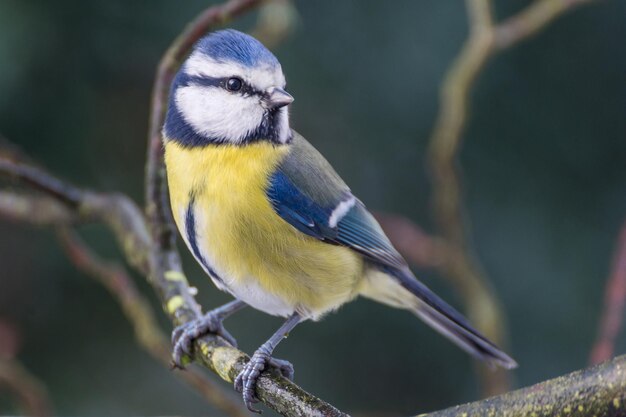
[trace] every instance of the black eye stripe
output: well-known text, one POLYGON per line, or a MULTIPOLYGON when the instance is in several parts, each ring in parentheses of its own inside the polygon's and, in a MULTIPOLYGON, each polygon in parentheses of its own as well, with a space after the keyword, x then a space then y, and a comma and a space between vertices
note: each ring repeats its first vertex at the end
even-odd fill
POLYGON ((206 77, 193 76, 189 76, 187 80, 186 85, 194 85, 212 87, 220 87, 223 80, 222 78, 206 77))
POLYGON ((239 78, 237 77, 223 77, 189 76, 186 85, 195 85, 211 87, 220 87, 232 93, 237 93, 245 96, 256 95, 262 96, 265 92, 260 91, 249 85, 249 84, 242 80, 242 87, 237 91, 232 91, 228 90, 227 85, 228 81, 232 78, 239 78))

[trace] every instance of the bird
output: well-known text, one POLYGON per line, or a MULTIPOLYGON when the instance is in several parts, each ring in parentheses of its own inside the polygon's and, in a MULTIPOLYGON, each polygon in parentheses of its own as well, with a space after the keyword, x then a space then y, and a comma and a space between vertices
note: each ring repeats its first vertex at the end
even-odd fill
POLYGON ((205 334, 215 333, 236 347, 236 340, 222 325, 226 318, 247 306, 271 315, 285 318, 284 324, 254 353, 234 382, 235 389, 242 393, 244 403, 252 411, 257 411, 252 404, 258 401, 255 389, 259 377, 266 368, 275 366, 287 377, 293 377, 293 367, 287 362, 272 357, 274 349, 295 326, 305 321, 315 321, 360 296, 397 308, 408 310, 474 357, 507 369, 517 367, 516 362, 472 326, 469 321, 416 278, 375 219, 322 155, 290 125, 289 108, 294 99, 286 90, 286 79, 278 59, 260 42, 251 36, 231 28, 210 33, 197 42, 173 79, 163 129, 164 156, 172 215, 186 246, 217 288, 232 295, 235 300, 173 330, 173 363, 181 368, 183 356, 191 354, 194 341, 205 334))

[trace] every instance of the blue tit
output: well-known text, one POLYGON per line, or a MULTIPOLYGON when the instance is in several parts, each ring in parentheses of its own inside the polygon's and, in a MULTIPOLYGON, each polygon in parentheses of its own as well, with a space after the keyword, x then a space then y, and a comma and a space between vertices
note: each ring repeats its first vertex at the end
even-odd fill
POLYGON ((292 374, 289 364, 271 358, 274 347, 299 323, 306 320, 316 321, 360 295, 396 308, 408 310, 475 357, 505 368, 515 368, 516 362, 483 336, 459 313, 417 280, 374 218, 319 152, 289 125, 289 106, 293 99, 285 90, 285 77, 277 58, 254 38, 234 30, 223 30, 208 35, 198 42, 173 81, 163 133, 167 174, 173 216, 186 245, 217 287, 233 296, 236 300, 211 312, 201 319, 178 328, 174 333, 174 362, 180 365, 182 356, 190 351, 194 339, 208 332, 217 333, 234 344, 235 340, 223 327, 222 320, 247 305, 271 315, 285 317, 285 324, 256 351, 234 383, 250 409, 255 396, 255 383, 263 369, 272 363, 281 365, 286 375, 292 374))

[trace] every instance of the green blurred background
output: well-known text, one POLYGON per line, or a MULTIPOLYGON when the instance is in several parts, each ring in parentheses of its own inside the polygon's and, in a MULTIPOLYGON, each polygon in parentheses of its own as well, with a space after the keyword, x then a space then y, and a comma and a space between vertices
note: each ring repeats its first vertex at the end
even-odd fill
MULTIPOLYGON (((516 386, 526 385, 585 366, 597 328, 604 286, 617 233, 626 211, 626 1, 606 0, 581 8, 557 20, 538 36, 491 60, 472 93, 472 109, 461 159, 474 247, 504 304, 510 328, 511 352, 521 365, 514 374, 516 386)), ((292 108, 293 125, 328 158, 369 208, 403 214, 433 232, 426 150, 438 106, 438 89, 444 74, 467 35, 464 2, 433 0, 296 2, 299 18, 293 34, 274 50, 288 77, 288 90, 297 98, 292 108)), ((106 191, 121 190, 141 202, 150 88, 158 59, 184 25, 207 5, 206 1, 37 0, 0 0, 0 131, 57 174, 80 185, 106 191)), ((58 415, 210 415, 215 412, 196 394, 136 345, 130 326, 113 299, 101 286, 77 272, 64 256, 51 231, 0 221, 0 322, 14 329, 19 338, 18 358, 47 385, 58 415)), ((360 299, 320 322, 301 325, 276 352, 294 363, 297 383, 346 411, 364 415, 404 415, 433 410, 479 397, 471 359, 409 315, 360 299)), ((229 320, 227 325, 249 354, 273 332, 280 320, 247 310, 229 320)), ((185 267, 206 309, 229 299, 214 288, 185 251, 185 267)), ((104 229, 94 226, 81 229, 103 256, 119 257, 114 241, 104 229)), ((415 271, 456 306, 460 301, 437 273, 415 271)), ((496 13, 501 19, 531 3, 527 0, 498 1, 496 13)), ((0 394, 0 414, 17 412, 8 396, 0 394)), ((242 31, 254 27, 255 13, 233 24, 242 31)), ((619 339, 618 352, 626 350, 626 337, 619 339)), ((154 300, 151 291, 138 276, 141 287, 154 300)), ((165 330, 171 327, 161 315, 165 330)))

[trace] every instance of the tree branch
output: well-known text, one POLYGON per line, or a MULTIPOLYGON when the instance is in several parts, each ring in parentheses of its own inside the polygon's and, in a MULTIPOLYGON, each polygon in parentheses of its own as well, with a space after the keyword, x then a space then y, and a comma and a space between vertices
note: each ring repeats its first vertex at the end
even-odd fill
POLYGON ((429 235, 414 222, 410 219, 400 215, 388 213, 374 212, 373 214, 395 247, 407 261, 418 267, 425 268, 437 268, 442 266, 449 255, 449 251, 442 239, 438 237, 429 235))
MULTIPOLYGON (((156 317, 149 303, 141 294, 136 287, 125 269, 119 265, 105 262, 90 250, 78 235, 66 228, 61 228, 58 233, 60 241, 68 257, 79 270, 95 279, 105 287, 115 298, 121 306, 127 318, 133 326, 137 341, 150 355, 165 366, 170 367, 171 357, 169 340, 158 326, 156 317)), ((189 372, 176 373, 179 377, 192 386, 212 404, 230 416, 237 417, 244 417, 250 415, 239 399, 232 398, 231 393, 224 390, 221 386, 210 380, 196 369, 190 367, 189 372)))
POLYGON ((52 414, 52 409, 46 388, 22 365, 14 359, 0 358, 0 387, 5 387, 14 393, 18 400, 20 406, 24 415, 37 416, 47 416, 52 414))
MULTIPOLYGON (((498 24, 494 23, 490 0, 467 0, 469 27, 469 37, 445 76, 440 93, 440 109, 430 141, 429 160, 433 183, 433 212, 446 243, 455 255, 448 258, 444 268, 465 302, 469 317, 481 331, 498 344, 505 345, 506 333, 503 313, 499 302, 480 263, 472 254, 468 237, 470 226, 464 215, 458 157, 462 143, 462 134, 468 118, 469 108, 469 96, 474 83, 490 57, 496 53, 513 46, 544 28, 557 17, 573 7, 592 0, 538 0, 515 15, 498 24)), ((481 365, 480 372, 484 393, 491 395, 506 391, 510 385, 507 374, 501 370, 492 372, 481 365)))
POLYGON ((36 196, 16 193, 5 191, 0 191, 0 215, 10 220, 17 221, 23 221, 27 220, 30 223, 41 226, 53 224, 72 224, 78 222, 78 216, 64 204, 50 197, 36 196))
POLYGON ((250 35, 257 39, 269 49, 273 48, 279 44, 292 33, 298 21, 298 12, 291 0, 272 0, 265 1, 262 7, 260 7, 259 14, 255 27, 250 31, 250 35))
POLYGON ((604 299, 604 310, 601 317, 598 336, 592 351, 590 359, 591 364, 596 364, 607 360, 612 357, 614 352, 615 342, 622 326, 622 322, 626 305, 626 220, 622 226, 616 247, 610 275, 607 282, 604 299))
POLYGON ((454 407, 444 410, 422 415, 422 417, 483 417, 487 416, 508 417, 552 417, 556 416, 581 417, 601 416, 608 417, 620 417, 626 415, 626 354, 597 366, 582 370, 499 396, 476 402, 454 407))
MULTIPOLYGON (((188 283, 178 263, 169 258, 165 263, 173 269, 164 269, 163 254, 150 238, 147 221, 140 209, 126 196, 119 194, 100 194, 78 188, 53 176, 44 170, 26 164, 13 162, 0 158, 0 175, 9 176, 45 194, 47 198, 55 199, 72 213, 71 218, 81 221, 103 222, 112 231, 129 263, 145 276, 158 294, 166 314, 174 324, 181 324, 200 315, 200 308, 189 291, 188 283)), ((345 416, 339 410, 303 390, 272 370, 263 373, 258 382, 257 392, 262 402, 282 415, 291 416, 309 415, 314 416, 345 416)), ((196 341, 193 359, 207 367, 227 382, 232 382, 249 359, 247 355, 215 336, 207 336, 196 341)), ((68 217, 62 209, 57 217, 52 215, 45 218, 45 223, 65 225, 68 217)), ((23 203, 28 196, 3 192, 0 197, 18 199, 23 203)), ((13 210, 9 213, 15 216, 20 213, 24 216, 33 210, 13 210)), ((0 203, 0 207, 12 205, 0 203)), ((30 221, 25 216, 19 219, 30 221)))
POLYGON ((590 3, 595 0, 540 0, 533 3, 525 9, 513 16, 507 19, 494 28, 494 50, 499 51, 505 50, 535 35, 564 13, 578 6, 590 3))

